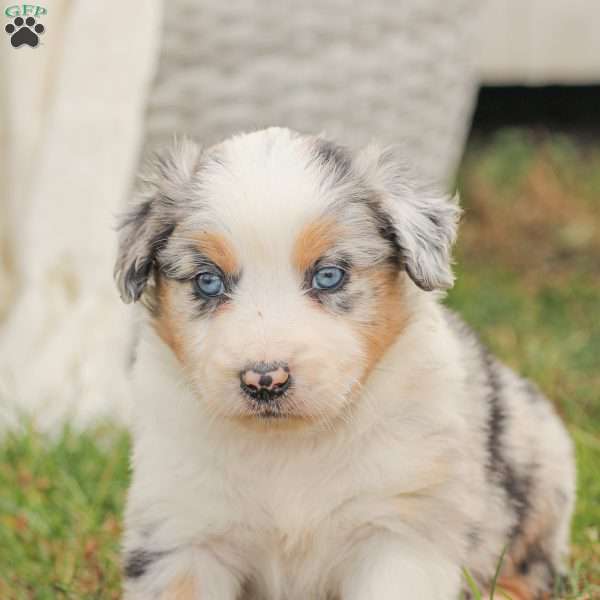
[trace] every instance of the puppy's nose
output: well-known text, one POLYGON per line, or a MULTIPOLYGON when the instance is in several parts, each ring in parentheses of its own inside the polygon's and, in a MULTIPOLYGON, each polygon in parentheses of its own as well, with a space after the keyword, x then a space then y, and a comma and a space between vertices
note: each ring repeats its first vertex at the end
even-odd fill
POLYGON ((291 381, 290 370, 287 363, 281 362, 272 363, 260 362, 249 364, 240 374, 240 385, 243 392, 254 399, 263 402, 269 402, 282 395, 290 387, 291 381))

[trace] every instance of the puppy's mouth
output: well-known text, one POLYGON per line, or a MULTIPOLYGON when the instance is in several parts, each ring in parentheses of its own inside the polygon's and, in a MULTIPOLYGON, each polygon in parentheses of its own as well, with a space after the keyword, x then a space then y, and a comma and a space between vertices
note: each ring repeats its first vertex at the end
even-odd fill
POLYGON ((268 420, 273 419, 280 419, 287 418, 289 415, 283 413, 279 410, 275 409, 267 409, 255 413, 256 417, 260 419, 268 420))
POLYGON ((277 402, 275 403, 263 404, 256 402, 247 403, 248 416, 254 417, 261 420, 267 420, 293 418, 298 418, 300 415, 289 407, 284 407, 285 401, 283 403, 277 402))
POLYGON ((309 421, 313 420, 310 415, 305 414, 302 410, 293 400, 290 395, 287 394, 277 399, 266 402, 261 402, 255 399, 251 399, 247 397, 243 400, 245 407, 243 420, 257 423, 272 424, 278 424, 309 421))

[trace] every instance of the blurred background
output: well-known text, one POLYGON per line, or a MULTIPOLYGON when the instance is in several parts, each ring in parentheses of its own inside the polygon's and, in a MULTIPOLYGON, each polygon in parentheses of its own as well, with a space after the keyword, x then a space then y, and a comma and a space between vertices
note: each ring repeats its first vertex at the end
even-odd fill
POLYGON ((120 586, 118 555, 121 510, 128 477, 127 454, 128 373, 131 349, 129 315, 112 284, 115 215, 131 192, 134 176, 144 155, 179 132, 209 144, 235 132, 273 124, 324 133, 355 147, 376 139, 400 145, 426 175, 459 189, 465 212, 456 252, 457 284, 447 298, 503 360, 539 383, 567 423, 577 447, 579 487, 568 598, 600 598, 600 40, 600 4, 594 0, 453 0, 375 0, 361 5, 350 0, 269 1, 235 0, 222 4, 211 0, 133 1, 54 0, 37 4, 36 21, 46 28, 37 45, 14 47, 4 25, 14 24, 23 4, 4 3, 0 66, 0 598, 119 598, 120 586))

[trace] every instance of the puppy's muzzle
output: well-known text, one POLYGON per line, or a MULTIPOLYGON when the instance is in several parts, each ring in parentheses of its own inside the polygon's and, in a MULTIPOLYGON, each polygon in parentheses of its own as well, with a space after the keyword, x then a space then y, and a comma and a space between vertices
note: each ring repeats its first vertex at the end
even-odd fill
POLYGON ((287 363, 281 362, 272 363, 260 362, 247 365, 245 369, 240 374, 240 387, 245 394, 256 401, 262 403, 269 403, 281 396, 289 389, 292 379, 287 363))

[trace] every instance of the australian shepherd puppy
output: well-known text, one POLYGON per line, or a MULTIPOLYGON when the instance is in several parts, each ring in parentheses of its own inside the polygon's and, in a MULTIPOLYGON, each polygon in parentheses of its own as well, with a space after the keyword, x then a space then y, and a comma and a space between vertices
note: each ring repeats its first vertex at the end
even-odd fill
POLYGON ((134 365, 133 476, 127 507, 124 552, 125 599, 142 600, 456 600, 464 589, 464 567, 484 590, 488 590, 502 551, 506 551, 499 583, 515 600, 547 598, 564 567, 574 495, 574 462, 571 441, 551 405, 534 386, 497 361, 459 318, 440 305, 441 291, 452 286, 451 251, 460 211, 455 200, 419 182, 391 151, 370 147, 357 154, 326 140, 276 128, 234 137, 208 150, 185 141, 156 156, 134 202, 121 221, 116 277, 123 300, 137 305, 142 330, 134 365))

